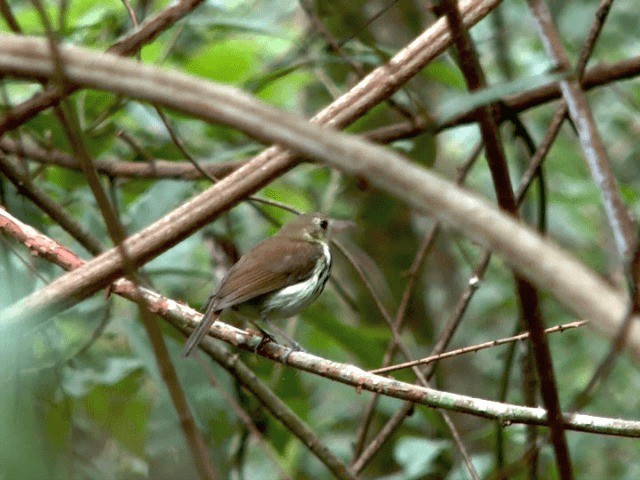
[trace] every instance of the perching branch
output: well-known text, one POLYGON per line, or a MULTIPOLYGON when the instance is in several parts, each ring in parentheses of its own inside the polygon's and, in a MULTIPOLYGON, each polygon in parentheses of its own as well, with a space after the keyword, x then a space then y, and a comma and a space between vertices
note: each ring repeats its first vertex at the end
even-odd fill
MULTIPOLYGON (((533 408, 479 399, 472 397, 421 387, 370 373, 356 366, 331 361, 303 352, 291 352, 289 348, 270 342, 260 347, 258 354, 280 363, 288 354, 287 365, 354 387, 357 391, 365 390, 435 408, 442 408, 481 417, 500 420, 506 425, 518 423, 546 426, 546 411, 541 408, 533 408)), ((112 292, 133 301, 142 301, 137 295, 142 294, 149 309, 185 332, 197 325, 202 315, 186 305, 164 297, 149 289, 137 287, 127 280, 119 279, 112 287, 112 292)), ((33 252, 66 268, 80 269, 83 261, 64 247, 16 219, 0 208, 0 230, 26 245, 33 252)), ((640 438, 640 421, 625 420, 587 415, 564 413, 565 429, 586 432, 640 438)), ((231 345, 253 352, 263 339, 260 335, 254 335, 219 321, 213 325, 210 335, 231 345)), ((239 358, 233 357, 232 362, 239 362, 239 358)))

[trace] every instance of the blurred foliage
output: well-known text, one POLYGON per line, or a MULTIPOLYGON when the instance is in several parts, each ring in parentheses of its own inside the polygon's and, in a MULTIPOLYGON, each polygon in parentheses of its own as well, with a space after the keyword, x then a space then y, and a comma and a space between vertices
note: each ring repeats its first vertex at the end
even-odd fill
MULTIPOLYGON (((197 472, 134 304, 100 293, 17 339, 1 338, 0 427, 3 439, 0 451, 0 478, 94 479, 197 478, 197 472)), ((247 90, 274 106, 309 116, 355 84, 359 76, 353 65, 366 72, 383 63, 434 20, 419 1, 307 1, 342 52, 336 53, 294 0, 239 0, 224 2, 209 1, 142 49, 141 60, 247 90)), ((405 119, 404 111, 440 119, 553 80, 555 74, 523 2, 507 2, 471 31, 492 88, 470 96, 452 55, 443 55, 418 74, 405 88, 351 126, 348 131, 361 132, 405 119)), ((328 478, 328 471, 299 441, 264 411, 218 366, 178 358, 183 337, 166 324, 160 323, 189 403, 222 478, 279 478, 279 471, 264 449, 271 450, 280 466, 293 478, 328 478), (248 412, 265 441, 247 436, 247 429, 226 400, 229 395, 248 412)), ((335 217, 355 219, 360 227, 351 239, 374 260, 395 300, 388 307, 394 316, 415 252, 431 222, 361 181, 305 163, 262 190, 260 194, 302 210, 325 210, 335 217)), ((565 124, 546 161, 549 235, 616 284, 624 283, 604 214, 600 194, 589 174, 570 124, 565 124)), ((326 358, 370 368, 380 365, 391 335, 371 296, 344 257, 335 252, 334 286, 287 327, 307 350, 326 358)), ((219 278, 205 238, 224 239, 242 253, 275 230, 251 205, 244 204, 148 263, 143 270, 157 290, 170 297, 200 307, 219 278)), ((80 91, 67 100, 79 117, 92 157, 144 162, 145 157, 184 160, 152 107, 102 92, 80 91), (135 149, 119 133, 135 140, 135 149)), ((241 358, 347 463, 370 395, 241 352, 241 358)), ((475 244, 445 228, 421 268, 402 335, 414 358, 427 355, 457 301, 480 254, 475 244)), ((410 479, 467 478, 465 468, 438 413, 419 406, 366 468, 362 478, 410 479)), ((637 172, 640 88, 631 81, 593 90, 589 97, 625 199, 634 214, 640 213, 640 178, 637 172)), ((451 348, 511 335, 519 320, 512 277, 502 259, 494 257, 451 348)), ((126 9, 119 0, 46 2, 46 10, 61 40, 102 51, 132 27, 126 9)), ((139 231, 208 186, 206 181, 103 179, 129 233, 139 231)), ((568 437, 577 478, 639 478, 640 443, 633 440, 569 432, 568 437)), ((550 337, 563 407, 580 392, 609 348, 607 342, 586 328, 550 337)), ((441 362, 435 380, 439 388, 489 399, 497 399, 507 346, 441 362)), ((82 174, 62 168, 29 163, 33 180, 106 245, 111 245, 96 204, 82 174)), ((396 142, 393 147, 415 161, 452 179, 479 138, 477 128, 467 126, 396 142)), ((202 162, 249 158, 262 148, 243 134, 166 112, 190 152, 202 162)), ((22 246, 3 238, 0 248, 0 308, 58 278, 60 269, 30 255, 22 246)), ((585 411, 611 417, 638 418, 640 381, 637 367, 622 354, 608 381, 585 411)), ((635 1, 619 0, 614 6, 590 64, 629 58, 640 50, 636 32, 640 14, 635 1)), ((1 202, 11 213, 87 258, 86 250, 0 176, 1 202)), ((483 418, 452 415, 482 477, 495 472, 495 427, 483 418)), ((576 59, 598 4, 596 0, 550 3, 571 59, 576 59)), ((47 110, 16 132, 45 146, 71 151, 54 113, 47 110)), ((29 0, 8 3, 24 33, 43 34, 41 21, 29 0)), ((3 110, 29 98, 41 86, 3 78, 3 110)), ((521 425, 504 428, 506 463, 518 461, 525 451, 526 432, 521 425)), ((505 125, 503 137, 515 185, 526 164, 522 147, 505 125)), ((520 116, 536 142, 542 138, 553 110, 545 105, 520 116)), ((467 178, 468 187, 494 199, 492 182, 482 157, 467 178)), ((374 416, 368 441, 400 407, 400 401, 382 397, 374 416)), ((545 291, 541 293, 548 326, 574 320, 545 291)), ((521 352, 518 348, 506 401, 522 403, 521 352)), ((169 5, 168 0, 131 2, 141 20, 169 5)), ((555 478, 552 451, 546 446, 540 456, 540 478, 555 478)), ((534 223, 537 199, 533 188, 524 207, 534 223)), ((270 206, 268 213, 282 223, 291 216, 270 206)), ((413 382, 411 374, 402 371, 396 377, 413 382)), ((523 466, 510 478, 526 478, 523 466)), ((0 30, 9 31, 7 23, 0 19, 0 30)))

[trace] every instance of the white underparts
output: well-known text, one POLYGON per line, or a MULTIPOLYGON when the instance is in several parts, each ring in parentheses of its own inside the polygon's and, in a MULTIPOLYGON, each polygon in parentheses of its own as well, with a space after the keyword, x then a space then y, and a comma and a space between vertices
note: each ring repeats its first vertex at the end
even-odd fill
POLYGON ((332 258, 328 245, 321 243, 323 254, 322 258, 318 261, 310 277, 299 283, 286 287, 270 297, 265 303, 261 312, 263 316, 271 318, 287 318, 295 315, 301 311, 316 299, 320 295, 329 276, 332 258))

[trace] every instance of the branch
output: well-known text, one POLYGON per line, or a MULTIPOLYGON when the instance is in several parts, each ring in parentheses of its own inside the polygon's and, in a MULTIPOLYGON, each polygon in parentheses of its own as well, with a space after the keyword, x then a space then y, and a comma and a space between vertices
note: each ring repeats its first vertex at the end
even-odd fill
MULTIPOLYGON (((530 339, 538 377, 545 380, 539 382, 540 392, 545 406, 548 412, 550 434, 560 477, 569 480, 573 478, 570 456, 562 422, 562 414, 550 350, 544 332, 544 328, 538 292, 530 282, 515 272, 516 291, 519 298, 521 316, 530 334, 530 339)), ((499 131, 493 115, 494 105, 486 105, 478 108, 476 112, 481 133, 499 207, 519 220, 519 212, 510 179, 506 158, 499 131)), ((457 5, 453 0, 441 0, 441 4, 444 9, 454 35, 455 45, 460 57, 460 66, 469 90, 473 92, 486 88, 485 76, 469 33, 464 27, 457 5)))
MULTIPOLYGON (((207 342, 202 344, 208 353, 240 382, 257 397, 260 402, 266 407, 324 463, 328 466, 337 477, 343 479, 354 479, 348 469, 325 445, 306 424, 261 381, 254 374, 239 358, 217 343, 207 342)), ((33 253, 67 270, 79 269, 85 262, 68 249, 28 225, 24 224, 0 207, 0 231, 23 243, 33 253)), ((196 318, 201 319, 201 314, 182 304, 166 298, 151 290, 140 286, 128 280, 120 279, 112 285, 111 292, 135 302, 154 314, 163 317, 186 334, 188 330, 187 325, 197 324, 196 318)), ((253 351, 262 341, 261 336, 254 336, 225 324, 225 331, 237 340, 242 337, 244 348, 253 351)))
MULTIPOLYGON (((582 89, 589 90, 598 87, 605 86, 613 82, 634 78, 640 74, 640 55, 622 61, 611 63, 600 63, 586 70, 581 81, 582 89)), ((518 113, 533 107, 561 98, 562 94, 559 83, 556 82, 506 97, 503 101, 511 112, 518 113)), ((463 112, 436 126, 436 132, 459 125, 471 123, 475 120, 471 112, 463 112)), ((504 120, 499 113, 498 118, 499 123, 504 120)), ((409 125, 405 124, 405 129, 409 130, 409 125)), ((429 126, 427 124, 420 133, 429 126)))
MULTIPOLYGON (((424 365, 444 359, 453 357, 472 352, 474 353, 481 350, 519 341, 527 339, 530 335, 527 331, 520 334, 501 339, 493 340, 470 346, 465 347, 439 354, 432 355, 420 359, 370 370, 371 373, 379 374, 383 374, 392 372, 415 366, 424 365)), ((561 332, 569 329, 581 327, 589 322, 581 320, 548 328, 543 331, 546 334, 561 332)))
MULTIPOLYGON (((291 352, 289 347, 270 342, 261 347, 258 353, 264 357, 282 363, 286 357, 289 366, 354 387, 356 391, 365 390, 435 408, 445 409, 501 421, 505 425, 520 423, 546 426, 546 411, 542 408, 532 408, 480 399, 418 386, 373 374, 353 365, 339 363, 302 352, 291 352)), ((203 315, 185 305, 164 297, 149 289, 137 286, 125 279, 120 279, 113 284, 112 292, 136 302, 143 301, 152 312, 164 318, 185 333, 198 324, 203 315)), ((29 226, 24 224, 0 207, 0 230, 26 245, 32 252, 58 264, 64 268, 76 266, 79 270, 83 262, 71 252, 29 226), (63 252, 58 261, 57 251, 63 252)), ((625 420, 587 415, 564 413, 565 429, 593 433, 640 438, 640 421, 625 420)), ((211 336, 242 349, 253 352, 262 343, 262 337, 238 329, 230 325, 217 321, 209 332, 211 336)), ((236 356, 228 355, 226 362, 230 364, 241 362, 236 356)), ((206 342, 210 349, 217 342, 206 342)))
POLYGON ((60 205, 33 181, 19 169, 17 165, 3 154, 0 152, 0 170, 19 192, 28 198, 66 231, 89 252, 94 255, 97 255, 106 249, 100 240, 68 213, 62 205, 60 205))
MULTIPOLYGON (((128 178, 153 178, 158 179, 162 178, 188 180, 203 177, 190 162, 153 159, 143 162, 120 161, 114 158, 94 160, 94 165, 98 173, 111 177, 128 178)), ((28 141, 19 142, 5 136, 0 139, 0 149, 6 153, 23 156, 40 163, 47 165, 52 165, 75 170, 81 170, 81 164, 75 156, 55 149, 46 149, 39 146, 34 142, 28 141)), ((206 162, 200 164, 204 171, 215 177, 224 177, 245 163, 241 161, 223 161, 219 162, 206 162)))
MULTIPOLYGON (((560 88, 570 116, 575 126, 586 161, 594 180, 601 192, 605 212, 611 228, 619 255, 623 262, 629 260, 634 251, 636 240, 636 227, 630 216, 612 171, 610 161, 585 94, 578 80, 573 78, 560 81, 560 88)), ((538 27, 540 36, 549 55, 561 70, 567 73, 573 73, 568 56, 565 50, 546 3, 542 0, 528 0, 529 7, 538 27)))
MULTIPOLYGON (((366 179, 370 183, 402 200, 420 212, 432 215, 501 255, 522 275, 551 293, 577 316, 588 319, 600 333, 609 339, 627 313, 626 294, 607 285, 600 277, 558 246, 500 212, 486 201, 460 188, 393 152, 351 136, 307 123, 297 116, 270 107, 232 88, 218 85, 175 72, 138 64, 127 59, 89 52, 78 47, 66 47, 59 49, 70 81, 151 101, 205 120, 235 127, 263 141, 281 144, 305 156, 366 179)), ((184 238, 295 164, 293 155, 284 153, 280 148, 272 147, 204 192, 128 239, 124 244, 134 263, 144 263, 184 238)), ((63 276, 4 312, 5 325, 21 322, 23 308, 36 320, 46 309, 50 315, 80 301, 124 274, 122 263, 115 249, 99 256, 78 270, 63 276)), ((47 44, 39 39, 0 35, 0 70, 26 76, 45 76, 53 74, 47 44)), ((635 322, 630 333, 628 348, 640 359, 640 325, 635 322)), ((336 122, 344 121, 359 104, 350 103, 344 114, 336 111, 336 122)), ((333 104, 316 117, 318 122, 338 107, 333 104)), ((359 91, 375 71, 347 95, 359 91)), ((378 95, 382 99, 389 91, 377 85, 378 95)), ((367 91, 370 102, 377 100, 367 91)))
MULTIPOLYGON (((181 0, 176 4, 164 9, 156 15, 144 21, 138 28, 126 35, 106 51, 118 55, 131 55, 137 52, 146 44, 154 40, 158 35, 199 6, 204 0, 181 0)), ((14 107, 0 118, 0 136, 8 131, 21 125, 45 109, 55 105, 63 98, 71 93, 72 89, 63 90, 56 85, 52 85, 29 99, 14 107)))

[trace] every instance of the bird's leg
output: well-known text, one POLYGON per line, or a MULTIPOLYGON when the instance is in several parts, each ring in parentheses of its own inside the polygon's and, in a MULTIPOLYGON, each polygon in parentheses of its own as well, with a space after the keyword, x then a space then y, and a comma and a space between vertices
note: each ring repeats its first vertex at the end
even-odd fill
POLYGON ((281 329, 274 325, 264 316, 261 320, 274 330, 288 342, 289 346, 288 350, 285 353, 282 358, 282 362, 286 365, 290 355, 295 351, 297 352, 302 351, 303 353, 307 353, 301 345, 287 336, 281 329))
POLYGON ((251 324, 258 329, 261 334, 263 338, 263 339, 261 343, 265 343, 272 342, 278 344, 277 340, 275 338, 270 332, 266 330, 256 323, 252 321, 250 321, 251 324))
POLYGON ((279 343, 276 339, 271 333, 264 329, 259 326, 257 326, 259 330, 263 337, 263 342, 265 343, 272 342, 276 344, 280 344, 279 343))
MULTIPOLYGON (((282 358, 282 362, 286 364, 289 357, 294 351, 301 351, 307 353, 299 344, 287 336, 281 329, 274 325, 267 319, 266 315, 262 314, 260 320, 270 328, 274 330, 287 341, 288 345, 288 349, 285 353, 282 358)), ((277 343, 274 338, 273 335, 258 325, 255 326, 263 333, 264 338, 275 343, 277 343)))
POLYGON ((246 318, 254 327, 258 329, 262 336, 261 340, 254 349, 254 353, 257 353, 260 348, 267 343, 272 342, 278 344, 277 340, 275 338, 271 333, 264 329, 254 321, 248 318, 246 318))
POLYGON ((301 351, 305 353, 308 353, 299 343, 292 339, 287 335, 279 328, 266 319, 262 320, 271 328, 277 332, 281 336, 293 347, 294 351, 301 351))

